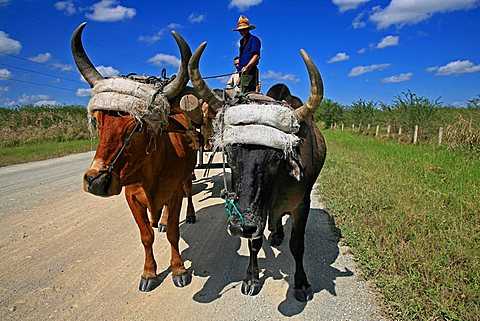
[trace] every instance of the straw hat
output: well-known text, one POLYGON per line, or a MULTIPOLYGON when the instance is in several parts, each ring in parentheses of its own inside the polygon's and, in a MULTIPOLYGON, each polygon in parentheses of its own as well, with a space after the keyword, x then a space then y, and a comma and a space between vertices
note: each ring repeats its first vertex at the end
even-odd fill
POLYGON ((252 30, 256 28, 255 25, 249 23, 249 19, 246 17, 242 15, 241 14, 238 20, 237 27, 238 28, 234 28, 233 31, 237 31, 241 30, 246 29, 252 30))

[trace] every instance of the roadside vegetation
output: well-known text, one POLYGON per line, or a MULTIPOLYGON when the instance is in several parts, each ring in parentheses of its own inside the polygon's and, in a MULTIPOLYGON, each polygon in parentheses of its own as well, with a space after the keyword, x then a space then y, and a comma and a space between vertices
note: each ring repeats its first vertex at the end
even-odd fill
POLYGON ((96 148, 96 140, 92 138, 87 125, 87 115, 85 106, 60 106, 56 107, 38 106, 25 106, 16 108, 0 108, 0 166, 27 162, 63 156, 69 154, 88 151, 96 148))
POLYGON ((343 239, 352 249, 367 277, 374 280, 384 297, 388 311, 395 320, 477 320, 480 313, 480 158, 468 148, 453 150, 434 145, 410 145, 358 135, 350 132, 328 130, 322 130, 326 138, 328 151, 326 163, 320 177, 320 189, 323 200, 342 232, 343 239))
POLYGON ((480 155, 480 94, 468 101, 465 108, 460 108, 449 106, 444 106, 439 99, 432 100, 407 91, 398 96, 389 104, 381 102, 358 100, 346 106, 328 99, 322 100, 322 105, 313 116, 315 120, 323 123, 326 128, 339 127, 343 124, 345 129, 357 131, 363 134, 373 135, 378 124, 382 129, 382 135, 386 136, 385 129, 389 126, 390 132, 389 138, 405 143, 411 143, 415 126, 419 127, 418 142, 424 144, 437 143, 440 127, 443 132, 443 139, 442 143, 452 149, 463 148, 471 149, 480 155), (402 135, 398 135, 400 127, 402 135))

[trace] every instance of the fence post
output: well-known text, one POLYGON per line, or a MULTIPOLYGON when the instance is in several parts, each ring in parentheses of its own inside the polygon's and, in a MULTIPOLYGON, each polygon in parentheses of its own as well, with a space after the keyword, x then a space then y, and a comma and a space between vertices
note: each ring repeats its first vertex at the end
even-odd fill
POLYGON ((356 130, 355 129, 355 125, 353 123, 352 125, 352 131, 356 130))
POLYGON ((344 129, 344 124, 342 122, 341 127, 342 132, 344 129))
POLYGON ((358 126, 358 132, 361 133, 361 122, 358 126))
POLYGON ((418 125, 415 125, 414 134, 413 140, 413 144, 416 144, 417 143, 418 135, 418 125))
POLYGON ((369 133, 371 125, 369 123, 367 126, 366 135, 367 135, 371 134, 369 133))
POLYGON ((375 137, 378 137, 379 133, 379 125, 377 125, 376 128, 375 137))
POLYGON ((441 127, 439 128, 438 139, 438 145, 441 145, 442 141, 443 133, 443 127, 441 127))
POLYGON ((403 128, 399 127, 398 134, 398 141, 401 142, 402 129, 403 128))
POLYGON ((387 138, 389 138, 390 134, 391 127, 389 124, 387 127, 387 138))

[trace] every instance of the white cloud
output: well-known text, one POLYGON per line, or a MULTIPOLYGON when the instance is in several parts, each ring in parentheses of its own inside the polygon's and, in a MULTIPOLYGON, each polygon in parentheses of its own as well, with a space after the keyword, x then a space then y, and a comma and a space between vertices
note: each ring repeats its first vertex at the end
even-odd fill
POLYGON ((432 72, 436 71, 436 75, 439 76, 455 75, 472 73, 480 71, 480 65, 475 65, 471 61, 467 60, 458 60, 449 63, 446 65, 439 67, 438 66, 427 68, 427 72, 432 72))
POLYGON ((28 58, 28 60, 39 63, 44 63, 51 59, 52 55, 48 52, 47 52, 43 54, 39 54, 36 56, 28 58))
POLYGON ((26 104, 35 103, 39 101, 46 100, 50 100, 50 97, 47 95, 28 95, 24 93, 25 94, 22 94, 17 101, 18 104, 26 104))
POLYGON ((390 35, 385 37, 377 44, 376 48, 380 48, 379 49, 391 46, 397 46, 399 43, 399 37, 397 36, 392 36, 390 35))
POLYGON ((44 105, 55 106, 60 105, 60 103, 59 102, 55 100, 50 99, 48 100, 41 100, 34 103, 34 106, 46 106, 44 105))
POLYGON ((199 23, 205 20, 205 15, 203 14, 199 14, 193 13, 189 15, 188 19, 190 23, 199 23))
POLYGON ((3 31, 0 31, 0 56, 2 52, 3 53, 10 54, 14 53, 18 53, 21 51, 22 47, 21 43, 19 41, 9 38, 9 35, 3 31))
POLYGON ((96 67, 97 71, 104 77, 114 77, 119 75, 120 73, 119 71, 110 66, 105 66, 101 65, 101 66, 96 67))
POLYGON ((354 77, 359 76, 363 74, 372 72, 376 70, 383 70, 391 66, 389 65, 391 64, 372 64, 374 65, 364 66, 358 66, 353 68, 350 72, 348 76, 350 77, 354 77))
POLYGON ((90 88, 78 88, 76 92, 76 96, 81 97, 87 97, 91 95, 91 93, 92 89, 90 88))
POLYGON ((2 95, 4 93, 8 92, 10 90, 9 86, 4 86, 6 87, 0 87, 0 95, 2 95))
POLYGON ((430 18, 433 14, 464 9, 466 10, 474 8, 479 4, 479 0, 423 0, 419 1, 409 0, 391 0, 390 4, 382 10, 379 6, 374 8, 373 12, 370 16, 370 20, 374 21, 377 25, 378 30, 394 25, 401 27, 408 24, 415 24, 430 18))
POLYGON ((366 52, 366 48, 362 48, 357 51, 359 52, 357 53, 362 54, 366 52))
POLYGON ((182 28, 182 25, 177 23, 170 23, 170 24, 163 28, 162 28, 154 34, 149 36, 140 36, 136 39, 141 42, 144 42, 150 45, 158 41, 163 38, 164 33, 168 30, 171 30, 178 29, 182 28))
POLYGON ((59 11, 63 11, 64 13, 65 14, 69 16, 74 15, 77 11, 77 10, 72 0, 68 0, 66 1, 59 1, 54 4, 54 8, 59 11))
POLYGON ((329 63, 334 63, 348 60, 350 57, 345 52, 341 52, 339 53, 338 53, 328 61, 326 62, 329 63))
POLYGON ((59 70, 65 72, 72 72, 74 70, 73 65, 69 64, 53 63, 50 66, 54 69, 59 70))
POLYGON ((169 55, 160 53, 149 59, 148 62, 153 65, 160 66, 170 65, 174 67, 179 67, 181 62, 178 58, 172 55, 169 55))
POLYGON ((238 11, 245 11, 249 9, 250 7, 255 6, 260 4, 264 0, 230 0, 229 6, 227 7, 231 8, 236 7, 240 10, 238 11))
POLYGON ((9 4, 10 0, 0 0, 0 6, 5 6, 9 4))
POLYGON ((89 9, 94 12, 84 15, 88 18, 94 21, 107 22, 122 21, 120 20, 132 19, 136 14, 136 9, 132 8, 127 8, 119 5, 117 0, 102 0, 94 5, 89 9))
POLYGON ((344 11, 355 9, 362 4, 371 1, 369 0, 332 0, 333 3, 339 7, 339 11, 342 12, 346 12, 344 11))
MULTIPOLYGON (((100 65, 102 66, 97 66, 95 67, 100 74, 104 77, 114 77, 119 75, 120 73, 119 71, 110 66, 106 66, 100 65)), ((82 75, 80 78, 81 81, 86 82, 82 75)))
POLYGON ((366 25, 366 23, 362 21, 361 21, 364 15, 365 14, 361 13, 359 14, 358 14, 352 23, 353 28, 356 29, 360 29, 365 27, 366 25))
POLYGON ((0 81, 3 80, 5 80, 11 78, 11 72, 7 69, 4 68, 0 69, 0 81))
POLYGON ((297 83, 299 80, 299 79, 296 75, 292 74, 284 74, 270 70, 267 71, 267 72, 261 75, 261 78, 268 79, 272 79, 280 81, 288 81, 297 83))
POLYGON ((410 80, 414 75, 413 73, 403 73, 401 74, 395 75, 382 79, 381 83, 394 83, 406 81, 410 80))
POLYGON ((32 104, 36 106, 45 105, 60 105, 60 103, 49 96, 47 95, 29 95, 24 93, 15 101, 8 98, 2 99, 0 99, 0 102, 6 105, 7 106, 14 106, 27 105, 32 104))

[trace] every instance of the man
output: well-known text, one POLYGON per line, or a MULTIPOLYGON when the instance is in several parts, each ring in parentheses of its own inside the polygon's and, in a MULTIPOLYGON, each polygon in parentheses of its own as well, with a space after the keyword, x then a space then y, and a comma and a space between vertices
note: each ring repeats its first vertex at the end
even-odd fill
POLYGON ((242 37, 240 40, 239 71, 240 69, 240 89, 242 93, 251 92, 256 92, 258 83, 258 65, 260 57, 261 42, 259 38, 251 34, 250 31, 255 29, 255 25, 249 23, 248 18, 242 15, 238 19, 237 27, 232 31, 238 31, 242 37))
POLYGON ((234 64, 236 71, 235 73, 231 75, 230 79, 228 80, 226 88, 229 89, 235 90, 236 91, 240 91, 240 85, 239 80, 240 82, 239 69, 239 65, 240 59, 237 55, 234 59, 234 64))

